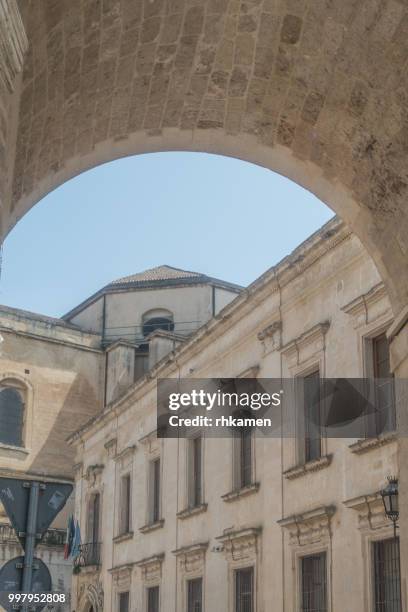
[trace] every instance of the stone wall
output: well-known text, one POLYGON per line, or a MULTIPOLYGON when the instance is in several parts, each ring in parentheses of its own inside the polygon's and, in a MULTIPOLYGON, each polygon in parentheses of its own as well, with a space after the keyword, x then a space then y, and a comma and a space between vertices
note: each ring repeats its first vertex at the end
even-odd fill
POLYGON ((402 0, 379 2, 371 0, 184 0, 51 0, 47 2, 28 0, 21 3, 30 47, 25 60, 13 186, 13 210, 6 218, 4 231, 8 231, 21 216, 48 191, 84 169, 122 155, 166 149, 200 150, 234 155, 276 170, 310 189, 348 222, 373 256, 386 283, 396 311, 408 302, 408 280, 400 272, 407 260, 407 187, 406 154, 407 74, 404 68, 408 55, 408 9, 402 0))

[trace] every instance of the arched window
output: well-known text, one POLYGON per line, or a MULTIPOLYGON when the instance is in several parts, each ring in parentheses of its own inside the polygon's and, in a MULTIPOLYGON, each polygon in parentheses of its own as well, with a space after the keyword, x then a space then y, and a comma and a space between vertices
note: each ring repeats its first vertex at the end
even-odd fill
POLYGON ((15 386, 2 383, 0 386, 0 443, 14 446, 23 447, 24 410, 24 402, 23 393, 21 389, 15 386))
POLYGON ((143 336, 145 337, 157 330, 174 331, 174 324, 173 317, 172 313, 166 310, 158 309, 150 311, 143 316, 143 336))

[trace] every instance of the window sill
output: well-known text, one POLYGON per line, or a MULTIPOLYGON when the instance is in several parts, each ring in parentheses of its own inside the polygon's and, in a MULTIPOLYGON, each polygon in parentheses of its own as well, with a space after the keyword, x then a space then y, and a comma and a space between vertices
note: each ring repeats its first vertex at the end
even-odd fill
POLYGON ((232 502, 236 500, 240 499, 254 493, 258 492, 260 485, 259 481, 251 484, 236 490, 231 491, 221 496, 224 502, 232 502))
POLYGON ((208 504, 204 503, 194 507, 187 508, 177 513, 177 517, 182 520, 189 518, 189 517, 197 515, 207 511, 208 504))
POLYGON ((0 443, 0 456, 8 458, 14 458, 18 459, 25 460, 29 454, 30 451, 26 448, 17 446, 0 443))
POLYGON ((140 528, 139 531, 144 534, 149 533, 158 529, 162 528, 164 525, 164 518, 160 520, 146 525, 140 528))
POLYGON ((115 543, 119 543, 132 539, 134 535, 134 533, 132 530, 131 532, 127 532, 119 535, 113 538, 113 542, 115 543))
POLYGON ((361 439, 354 443, 349 446, 350 451, 355 454, 363 454, 370 451, 390 443, 396 440, 397 436, 396 432, 389 432, 373 438, 369 438, 361 439))
POLYGON ((312 461, 310 461, 304 464, 293 467, 285 471, 283 474, 286 479, 292 480, 303 476, 310 473, 315 472, 330 466, 332 459, 332 454, 326 455, 312 461))

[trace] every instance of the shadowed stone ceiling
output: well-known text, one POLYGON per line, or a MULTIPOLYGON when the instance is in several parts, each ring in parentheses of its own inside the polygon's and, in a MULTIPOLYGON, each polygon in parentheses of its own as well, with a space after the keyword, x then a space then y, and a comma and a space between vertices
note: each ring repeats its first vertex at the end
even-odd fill
POLYGON ((408 150, 408 7, 400 0, 26 0, 20 5, 29 42, 22 82, 16 153, 10 208, 4 224, 6 230, 47 192, 79 172, 96 164, 127 154, 171 149, 211 151, 240 157, 275 170, 304 185, 340 214, 359 236, 375 260, 391 294, 396 309, 408 302, 408 220, 407 216, 408 150))

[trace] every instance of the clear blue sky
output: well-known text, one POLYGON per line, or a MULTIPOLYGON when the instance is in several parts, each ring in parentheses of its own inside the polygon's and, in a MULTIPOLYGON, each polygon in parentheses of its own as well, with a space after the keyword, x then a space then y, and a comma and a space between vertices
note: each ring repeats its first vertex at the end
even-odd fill
POLYGON ((60 316, 113 279, 164 264, 200 272, 246 286, 286 255, 332 216, 332 212, 311 194, 288 180, 266 169, 234 159, 198 153, 160 153, 131 157, 106 164, 75 177, 48 195, 19 222, 5 242, 0 287, 0 303, 53 316, 60 316))

